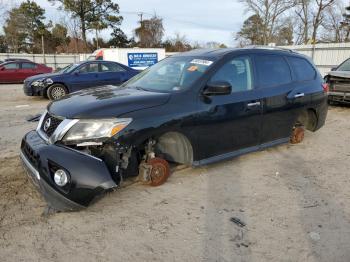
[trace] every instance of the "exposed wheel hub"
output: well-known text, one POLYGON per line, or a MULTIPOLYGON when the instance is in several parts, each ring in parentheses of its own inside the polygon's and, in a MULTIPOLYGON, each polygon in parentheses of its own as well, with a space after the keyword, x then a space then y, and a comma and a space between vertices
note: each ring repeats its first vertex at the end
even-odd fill
POLYGON ((297 144, 302 142, 304 138, 304 134, 305 132, 304 127, 300 126, 296 127, 294 127, 290 140, 291 143, 293 144, 297 144))
POLYGON ((140 178, 144 184, 147 184, 153 186, 158 186, 164 184, 167 180, 170 174, 170 168, 168 163, 166 160, 159 158, 151 158, 145 163, 141 163, 140 168, 140 178))

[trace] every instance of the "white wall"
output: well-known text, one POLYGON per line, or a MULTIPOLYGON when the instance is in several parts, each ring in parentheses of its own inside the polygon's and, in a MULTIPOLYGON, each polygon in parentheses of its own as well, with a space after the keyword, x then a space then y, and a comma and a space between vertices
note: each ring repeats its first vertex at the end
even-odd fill
POLYGON ((323 76, 328 72, 334 67, 335 67, 348 58, 350 58, 350 43, 336 43, 334 44, 323 44, 309 45, 287 46, 281 46, 281 48, 287 48, 310 57, 313 58, 314 63, 318 68, 320 72, 323 76))

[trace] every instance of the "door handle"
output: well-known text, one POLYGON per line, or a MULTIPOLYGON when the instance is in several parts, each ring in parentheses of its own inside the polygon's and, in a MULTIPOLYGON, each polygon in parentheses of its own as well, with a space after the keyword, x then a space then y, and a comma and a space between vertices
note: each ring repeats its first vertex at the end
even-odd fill
POLYGON ((303 97, 306 95, 303 93, 299 93, 295 95, 294 94, 294 98, 298 98, 303 97))
POLYGON ((258 101, 256 102, 248 103, 247 106, 248 107, 260 106, 262 104, 258 101))

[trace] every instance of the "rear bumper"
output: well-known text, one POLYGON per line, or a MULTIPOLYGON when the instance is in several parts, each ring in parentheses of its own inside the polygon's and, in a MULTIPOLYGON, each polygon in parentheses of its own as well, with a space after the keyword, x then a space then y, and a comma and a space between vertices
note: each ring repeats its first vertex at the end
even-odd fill
POLYGON ((48 205, 57 210, 66 211, 79 210, 87 206, 98 196, 105 191, 117 186, 113 180, 106 166, 103 161, 88 155, 72 150, 68 148, 51 144, 47 144, 35 131, 30 131, 22 140, 20 156, 24 167, 28 175, 35 186, 45 199, 48 205), (63 188, 56 185, 53 178, 54 173, 57 168, 65 170, 69 175, 69 183, 63 188))

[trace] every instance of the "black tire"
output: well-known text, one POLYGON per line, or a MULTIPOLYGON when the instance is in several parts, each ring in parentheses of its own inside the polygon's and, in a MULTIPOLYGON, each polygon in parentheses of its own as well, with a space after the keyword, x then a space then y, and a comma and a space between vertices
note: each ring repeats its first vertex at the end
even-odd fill
POLYGON ((49 87, 48 88, 46 93, 48 98, 51 100, 57 100, 63 97, 68 94, 68 90, 67 89, 64 85, 60 84, 54 84, 49 87))

